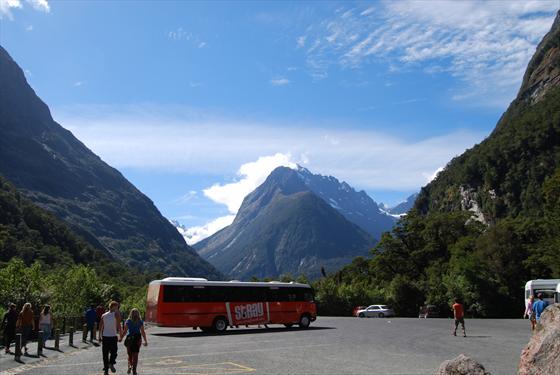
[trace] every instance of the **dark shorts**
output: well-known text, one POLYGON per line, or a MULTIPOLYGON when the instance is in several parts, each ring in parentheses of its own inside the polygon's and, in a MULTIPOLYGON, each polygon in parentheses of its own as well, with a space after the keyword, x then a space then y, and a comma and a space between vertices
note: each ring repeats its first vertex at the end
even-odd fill
POLYGON ((455 319, 455 327, 457 327, 460 323, 464 328, 465 322, 464 324, 464 319, 463 317, 461 318, 455 319))
POLYGON ((141 341, 141 335, 140 334, 136 334, 127 336, 125 343, 125 344, 130 351, 130 352, 134 353, 138 353, 140 351, 141 341))

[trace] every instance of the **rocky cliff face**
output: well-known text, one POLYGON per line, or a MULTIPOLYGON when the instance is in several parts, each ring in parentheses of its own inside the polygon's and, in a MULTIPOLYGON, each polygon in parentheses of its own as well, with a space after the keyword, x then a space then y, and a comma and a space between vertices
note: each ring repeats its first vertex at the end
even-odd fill
POLYGON ((519 375, 545 375, 560 374, 560 304, 556 304, 548 307, 541 317, 541 320, 529 342, 522 352, 519 365, 519 375))
POLYGON ((536 51, 529 64, 524 76, 522 84, 518 94, 518 100, 524 101, 533 104, 540 101, 550 89, 560 85, 560 64, 557 62, 560 61, 560 10, 549 32, 543 39, 538 46, 536 51))
POLYGON ((219 273, 209 264, 200 258, 184 241, 176 230, 159 212, 151 200, 140 192, 115 169, 106 164, 68 131, 54 121, 46 104, 39 98, 28 84, 22 71, 5 50, 0 46, 0 173, 14 184, 25 196, 65 221, 78 233, 94 246, 105 249, 115 257, 140 270, 154 271, 172 275, 185 275, 218 277, 219 273))

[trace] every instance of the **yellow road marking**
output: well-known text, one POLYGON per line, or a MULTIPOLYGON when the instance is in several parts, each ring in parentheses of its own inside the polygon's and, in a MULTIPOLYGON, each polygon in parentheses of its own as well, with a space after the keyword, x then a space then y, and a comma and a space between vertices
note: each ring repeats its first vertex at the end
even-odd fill
POLYGON ((247 373, 256 371, 256 369, 245 366, 232 362, 224 362, 220 363, 196 364, 187 365, 162 368, 155 368, 152 366, 142 366, 142 372, 149 374, 160 374, 167 370, 172 370, 174 375, 210 375, 233 374, 247 373))

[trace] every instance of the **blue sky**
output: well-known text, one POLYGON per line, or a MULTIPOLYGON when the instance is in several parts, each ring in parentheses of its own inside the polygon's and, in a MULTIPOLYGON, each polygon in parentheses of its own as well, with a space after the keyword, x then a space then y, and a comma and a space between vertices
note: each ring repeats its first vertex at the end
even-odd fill
POLYGON ((0 42, 25 71, 29 82, 51 108, 54 118, 109 163, 117 168, 155 202, 165 216, 177 219, 190 228, 233 215, 246 190, 256 187, 274 166, 300 163, 315 173, 331 174, 368 193, 378 202, 397 203, 429 181, 434 172, 467 148, 484 139, 518 90, 523 71, 535 48, 551 24, 560 1, 503 1, 285 2, 88 1, 0 0, 0 42))

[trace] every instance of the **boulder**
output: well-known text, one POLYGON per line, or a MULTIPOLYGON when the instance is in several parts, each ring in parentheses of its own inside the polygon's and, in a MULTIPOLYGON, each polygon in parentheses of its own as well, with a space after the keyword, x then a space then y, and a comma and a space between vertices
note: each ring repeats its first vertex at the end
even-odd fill
POLYGON ((436 375, 490 375, 481 364, 471 358, 462 354, 457 357, 451 360, 444 361, 439 367, 435 374, 436 375))
POLYGON ((528 344, 522 352, 519 365, 519 375, 545 375, 560 374, 560 304, 549 305, 543 313, 540 320, 528 344))

